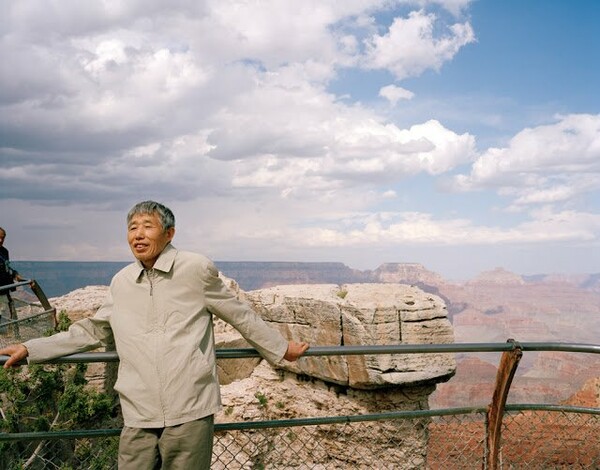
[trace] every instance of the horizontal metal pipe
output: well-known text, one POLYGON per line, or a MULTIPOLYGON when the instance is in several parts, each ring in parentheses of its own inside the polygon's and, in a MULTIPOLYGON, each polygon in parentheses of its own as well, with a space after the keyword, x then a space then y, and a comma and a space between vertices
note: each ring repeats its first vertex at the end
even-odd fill
POLYGON ((24 280, 12 284, 8 284, 0 286, 0 293, 6 290, 10 290, 10 289, 26 285, 28 285, 33 281, 29 280, 24 280))
POLYGON ((30 315, 29 316, 14 320, 11 320, 3 321, 1 325, 2 327, 9 326, 14 324, 18 324, 27 323, 27 322, 37 318, 44 315, 54 314, 55 310, 51 309, 52 310, 45 310, 41 312, 30 315))
MULTIPOLYGON (((484 420, 487 407, 462 407, 457 408, 387 412, 364 415, 336 416, 277 420, 219 423, 215 424, 215 432, 239 430, 325 425, 401 419, 408 419, 429 418, 454 415, 481 414, 484 420)), ((115 429, 58 431, 15 433, 0 433, 0 442, 7 441, 26 441, 46 439, 70 439, 91 437, 93 438, 119 436, 121 429, 115 429)), ((569 413, 600 414, 600 409, 557 405, 529 404, 516 404, 514 405, 507 405, 506 410, 511 412, 522 411, 547 411, 569 413)))
MULTIPOLYGON (((553 342, 508 342, 506 343, 459 343, 437 344, 366 345, 362 346, 313 346, 303 355, 308 357, 345 355, 412 354, 473 352, 498 352, 509 351, 520 347, 524 351, 556 351, 600 354, 600 345, 592 344, 565 343, 553 342)), ((60 357, 46 362, 48 363, 81 363, 114 362, 119 360, 116 352, 94 352, 92 353, 81 353, 60 357)), ((239 349, 220 349, 216 351, 217 358, 221 359, 260 357, 259 353, 253 348, 243 348, 239 349)), ((5 363, 8 357, 0 354, 0 365, 5 363)), ((25 360, 19 364, 26 364, 25 360)))
POLYGON ((600 415, 600 408, 594 408, 573 406, 545 404, 514 404, 510 405, 505 405, 505 412, 535 411, 565 412, 587 414, 600 415))

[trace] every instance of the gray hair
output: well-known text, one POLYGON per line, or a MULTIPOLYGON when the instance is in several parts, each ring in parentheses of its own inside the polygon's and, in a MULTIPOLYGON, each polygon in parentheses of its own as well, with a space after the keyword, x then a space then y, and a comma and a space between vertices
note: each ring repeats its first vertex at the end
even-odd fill
POLYGON ((175 227, 175 218, 172 211, 164 205, 154 201, 142 201, 144 202, 137 203, 129 212, 127 216, 127 225, 135 215, 144 214, 157 214, 162 227, 165 231, 171 228, 175 227))

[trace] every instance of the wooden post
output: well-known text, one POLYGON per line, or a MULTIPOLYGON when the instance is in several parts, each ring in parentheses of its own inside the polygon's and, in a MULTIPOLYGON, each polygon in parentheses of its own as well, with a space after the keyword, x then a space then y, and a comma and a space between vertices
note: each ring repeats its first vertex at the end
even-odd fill
POLYGON ((52 313, 53 327, 56 329, 58 325, 58 319, 56 313, 56 308, 52 307, 47 298, 41 287, 37 284, 35 280, 31 280, 29 284, 31 289, 34 293, 40 302, 45 311, 52 313))
POLYGON ((513 339, 508 339, 507 342, 512 343, 515 347, 509 351, 505 351, 502 355, 496 378, 495 388, 491 403, 488 407, 487 414, 487 428, 486 432, 487 442, 487 449, 484 467, 490 470, 497 470, 499 467, 500 444, 502 421, 507 398, 513 378, 522 355, 522 347, 513 339))

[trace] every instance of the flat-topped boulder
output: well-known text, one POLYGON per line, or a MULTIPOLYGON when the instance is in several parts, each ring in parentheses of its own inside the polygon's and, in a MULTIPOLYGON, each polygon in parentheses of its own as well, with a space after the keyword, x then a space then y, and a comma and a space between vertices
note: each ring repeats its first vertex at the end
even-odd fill
MULTIPOLYGON (((453 332, 443 300, 414 286, 395 284, 346 284, 341 286, 328 284, 324 285, 294 285, 278 286, 245 293, 245 298, 263 318, 283 333, 287 338, 320 346, 342 346, 453 343, 453 332)), ((285 363, 283 367, 295 373, 308 375, 325 381, 360 389, 367 389, 445 381, 453 375, 456 367, 453 354, 384 354, 380 355, 319 356, 303 358, 295 363, 285 363)))

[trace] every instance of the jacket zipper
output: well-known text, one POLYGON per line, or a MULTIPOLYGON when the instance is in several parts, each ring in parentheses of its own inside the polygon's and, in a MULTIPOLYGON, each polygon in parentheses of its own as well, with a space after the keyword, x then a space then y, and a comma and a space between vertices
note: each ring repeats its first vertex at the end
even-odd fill
POLYGON ((146 270, 146 273, 149 281, 150 287, 150 296, 153 296, 153 282, 154 268, 149 269, 151 270, 146 270))
MULTIPOLYGON (((165 423, 166 415, 163 396, 161 391, 162 387, 162 369, 159 362, 161 357, 155 357, 155 367, 157 375, 158 380, 160 383, 158 394, 158 398, 162 412, 163 425, 165 423)), ((149 293, 150 297, 153 297, 153 290, 154 284, 153 280, 155 272, 153 267, 152 269, 146 270, 146 274, 148 278, 150 286, 150 291, 149 293)), ((152 309, 155 310, 154 299, 152 302, 152 309)), ((159 350, 159 348, 156 348, 155 355, 159 350)), ((158 342, 158 337, 154 339, 158 342)))

